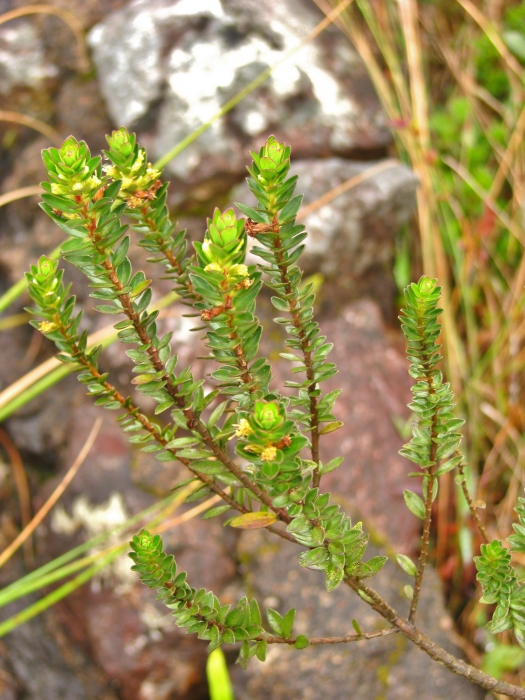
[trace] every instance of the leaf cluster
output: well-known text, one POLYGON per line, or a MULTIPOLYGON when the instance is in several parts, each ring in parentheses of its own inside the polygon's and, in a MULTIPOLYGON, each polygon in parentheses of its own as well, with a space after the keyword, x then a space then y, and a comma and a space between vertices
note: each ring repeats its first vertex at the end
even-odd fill
MULTIPOLYGON (((442 374, 437 366, 442 359, 438 342, 442 327, 438 320, 442 310, 437 306, 442 291, 435 281, 423 276, 419 281, 408 286, 405 292, 406 303, 400 315, 401 326, 407 342, 407 355, 410 363, 409 374, 416 382, 411 389, 413 399, 409 406, 417 418, 412 427, 412 438, 399 453, 418 465, 422 471, 410 475, 423 477, 423 492, 426 498, 427 490, 432 480, 432 501, 437 495, 437 478, 462 463, 462 457, 458 452, 462 437, 459 431, 464 421, 456 416, 453 410, 455 406, 453 393, 448 382, 444 382, 442 374)), ((404 496, 408 507, 418 518, 425 519, 425 506, 418 495, 406 489, 404 496)))
MULTIPOLYGON (((255 599, 242 598, 236 606, 222 605, 214 594, 203 589, 192 588, 186 581, 187 575, 184 571, 178 572, 176 562, 173 555, 165 555, 161 537, 142 530, 130 543, 133 551, 129 555, 135 564, 131 568, 138 573, 143 584, 152 589, 158 590, 157 599, 172 610, 176 625, 186 629, 187 633, 194 633, 201 639, 209 641, 208 652, 212 651, 223 643, 232 644, 241 642, 238 662, 244 669, 250 657, 256 655, 261 661, 265 661, 267 642, 261 638, 264 632, 259 605, 255 599)), ((291 632, 291 625, 286 627, 286 631, 291 632)), ((285 625, 280 625, 281 633, 285 625)))
POLYGON ((521 647, 525 648, 525 581, 519 581, 511 562, 511 552, 525 552, 525 499, 519 497, 516 511, 520 522, 513 525, 515 534, 507 538, 511 545, 510 550, 505 547, 500 540, 494 540, 490 543, 481 545, 481 555, 474 558, 477 571, 477 578, 482 587, 483 596, 480 602, 488 604, 495 604, 496 608, 486 628, 494 634, 512 629, 521 647))

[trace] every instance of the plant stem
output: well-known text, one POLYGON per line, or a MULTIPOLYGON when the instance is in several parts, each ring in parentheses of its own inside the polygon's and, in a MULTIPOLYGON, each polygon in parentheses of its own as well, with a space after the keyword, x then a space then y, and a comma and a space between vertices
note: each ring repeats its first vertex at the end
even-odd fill
MULTIPOLYGON (((166 383, 166 390, 186 417, 188 430, 196 431, 213 454, 244 486, 254 494, 256 498, 278 515, 279 519, 288 524, 291 520, 286 510, 274 507, 272 500, 262 489, 245 474, 216 443, 204 424, 195 414, 191 406, 187 406, 183 396, 179 395, 178 387, 174 385, 164 365, 145 328, 140 322, 139 314, 135 311, 129 294, 122 293, 124 288, 108 256, 102 263, 117 294, 124 313, 131 322, 135 331, 146 349, 155 370, 164 374, 162 378, 166 383)), ((88 232, 94 246, 99 254, 106 254, 105 250, 99 244, 96 228, 96 221, 93 217, 87 225, 88 232)))
MULTIPOLYGON (((484 541, 487 543, 489 540, 486 530, 480 519, 467 486, 464 470, 464 466, 461 461, 457 468, 461 478, 460 484, 465 498, 467 502, 471 515, 484 541)), ((460 454, 458 450, 457 452, 458 456, 460 454)))
MULTIPOLYGON (((397 628, 391 627, 387 629, 372 633, 354 634, 341 637, 308 637, 309 645, 331 645, 335 644, 356 642, 369 640, 394 634, 400 632, 397 628)), ((294 645, 297 638, 284 638, 265 635, 254 639, 258 641, 263 640, 270 644, 283 644, 294 645)))
MULTIPOLYGON (((284 257, 284 253, 281 249, 281 240, 279 234, 279 226, 277 222, 277 214, 275 214, 273 228, 275 235, 273 242, 277 264, 280 274, 281 281, 285 289, 294 326, 298 332, 297 336, 301 344, 306 370, 306 376, 310 383, 307 388, 310 404, 311 455, 314 462, 319 465, 319 430, 317 398, 313 393, 316 387, 316 383, 311 352, 309 348, 309 340, 303 324, 297 302, 295 288, 291 283, 288 274, 288 266, 284 257)), ((315 468, 313 478, 313 487, 318 487, 320 482, 319 468, 315 468)))
POLYGON ((347 578, 344 582, 357 592, 361 591, 372 601, 368 604, 411 641, 435 661, 445 666, 452 672, 464 677, 490 691, 506 695, 519 700, 525 700, 525 689, 496 679, 480 670, 455 657, 444 649, 435 644, 430 638, 407 620, 400 616, 392 607, 387 604, 377 592, 367 586, 361 581, 347 578))

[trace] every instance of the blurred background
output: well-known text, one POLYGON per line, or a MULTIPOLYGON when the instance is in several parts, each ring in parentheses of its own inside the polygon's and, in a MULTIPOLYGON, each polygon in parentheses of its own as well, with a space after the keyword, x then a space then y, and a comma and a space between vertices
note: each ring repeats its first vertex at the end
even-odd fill
MULTIPOLYGON (((209 587, 227 603, 248 592, 279 611, 297 604, 299 632, 346 634, 353 618, 372 630, 376 618, 342 591, 327 595, 315 572, 299 572, 289 550, 260 534, 232 532, 217 520, 204 521, 170 494, 184 470, 133 450, 110 416, 94 407, 74 378, 53 360, 53 350, 29 324, 22 276, 41 254, 56 250, 64 236, 40 211, 41 149, 59 145, 71 133, 99 154, 111 129, 126 125, 164 170, 171 210, 192 239, 201 238, 214 207, 253 201, 244 180, 250 150, 258 149, 271 133, 292 146, 293 171, 306 198, 299 216, 310 231, 302 266, 317 290, 317 315, 341 371, 329 388, 344 387, 335 412, 346 425, 325 447, 326 459, 342 454, 346 461, 324 483, 352 516, 364 520, 378 550, 417 555, 419 526, 402 501, 411 465, 397 454, 411 429, 409 381, 403 341, 396 321, 404 287, 423 273, 438 278, 443 288, 444 369, 458 397, 458 412, 467 422, 463 448, 469 463, 468 481, 490 536, 505 539, 511 531, 516 500, 521 495, 525 454, 525 256, 525 3, 521 0, 266 0, 53 0, 47 4, 0 0, 0 621, 0 700, 80 699, 197 700, 208 698, 205 643, 180 634, 147 591, 140 590, 124 556, 126 537, 154 517, 193 585, 209 587), (33 535, 24 529, 37 513, 42 521, 33 535), (57 504, 48 500, 57 488, 65 492, 57 504), (12 543, 22 530, 25 534, 18 552, 12 543)), ((347 649, 273 650, 266 664, 231 670, 236 700, 267 698, 404 698, 486 697, 392 637, 347 649)), ((423 626, 434 638, 500 678, 522 682, 525 653, 508 637, 492 638, 484 628, 487 608, 479 604, 473 562, 480 543, 452 473, 443 476, 435 507, 423 626)), ((108 347, 100 364, 119 388, 129 385, 132 367, 103 319, 93 313, 88 287, 78 270, 65 271, 85 312, 84 327, 108 347)), ((191 363, 205 349, 176 303, 162 312, 162 324, 173 331, 181 362, 191 363)), ((263 298, 259 314, 269 332, 263 351, 276 361, 276 378, 286 378, 278 356, 281 338, 271 325, 271 309, 263 298)), ((377 585, 402 610, 406 575, 390 564, 377 585)), ((162 279, 156 286, 157 301, 171 289, 162 279)), ((146 257, 134 251, 133 265, 147 269, 146 257)))

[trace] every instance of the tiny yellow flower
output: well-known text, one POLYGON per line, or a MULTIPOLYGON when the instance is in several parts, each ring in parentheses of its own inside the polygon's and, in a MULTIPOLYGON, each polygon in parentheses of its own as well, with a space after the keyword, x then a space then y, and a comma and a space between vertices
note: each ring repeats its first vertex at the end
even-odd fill
POLYGON ((39 323, 39 329, 43 334, 49 333, 55 330, 56 330, 57 327, 55 323, 50 321, 43 321, 39 323))
POLYGON ((144 160, 144 153, 143 149, 140 149, 138 153, 137 158, 131 167, 131 172, 135 172, 140 169, 141 166, 144 160))
POLYGON ((276 447, 272 446, 267 446, 262 452, 260 456, 262 461, 271 461, 275 460, 277 454, 277 450, 276 447))
POLYGON ((241 277, 246 277, 248 274, 248 268, 246 265, 242 264, 234 264, 230 269, 230 274, 232 274, 241 277))
POLYGON ((214 262, 209 264, 203 269, 206 271, 212 271, 223 272, 223 270, 219 264, 214 262))
POLYGON ((235 425, 236 429, 235 433, 236 437, 246 437, 252 433, 253 431, 249 424, 249 423, 246 419, 242 418, 236 426, 235 425))

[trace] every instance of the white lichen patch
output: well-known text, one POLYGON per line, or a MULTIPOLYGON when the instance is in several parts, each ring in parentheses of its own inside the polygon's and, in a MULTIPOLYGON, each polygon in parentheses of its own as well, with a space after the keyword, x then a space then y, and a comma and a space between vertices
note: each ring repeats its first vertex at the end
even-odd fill
MULTIPOLYGON (((126 509, 121 493, 112 493, 106 502, 99 505, 92 505, 85 496, 81 495, 73 501, 70 515, 60 504, 55 508, 52 514, 50 526, 53 533, 71 536, 81 528, 85 534, 84 540, 88 541, 126 523, 130 516, 126 509)), ((115 559, 92 579, 92 590, 98 592, 104 585, 111 585, 117 594, 122 594, 129 591, 136 582, 136 575, 130 570, 131 562, 125 553, 115 559)), ((122 541, 122 534, 113 533, 101 543, 91 548, 86 554, 90 555, 105 550, 122 541)))

